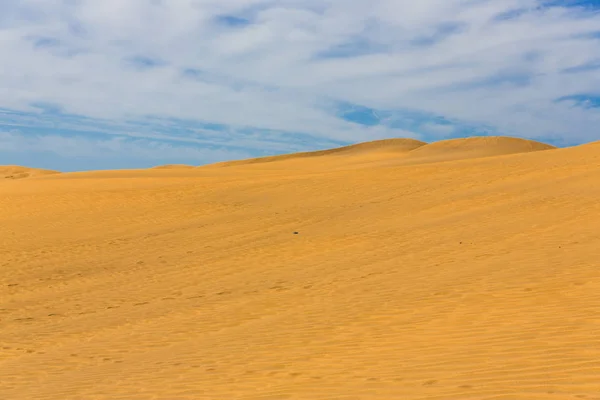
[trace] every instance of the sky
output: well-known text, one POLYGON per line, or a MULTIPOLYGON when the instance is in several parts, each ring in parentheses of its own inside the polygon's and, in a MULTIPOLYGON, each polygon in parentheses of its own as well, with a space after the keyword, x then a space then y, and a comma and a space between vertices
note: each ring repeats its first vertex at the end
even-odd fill
POLYGON ((226 160, 321 149, 386 138, 407 137, 428 141, 477 135, 509 135, 565 146, 600 140, 600 0, 101 0, 0 0, 0 165, 13 164, 66 171, 124 168, 143 168, 170 163, 199 165, 226 160))

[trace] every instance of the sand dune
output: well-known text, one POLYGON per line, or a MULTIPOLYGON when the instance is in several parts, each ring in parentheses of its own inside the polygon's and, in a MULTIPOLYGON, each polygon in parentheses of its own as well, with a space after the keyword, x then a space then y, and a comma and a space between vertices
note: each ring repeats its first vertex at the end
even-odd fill
POLYGON ((600 399, 600 256, 600 146, 586 146, 416 165, 366 162, 363 152, 339 157, 337 170, 327 157, 302 157, 293 161, 297 169, 258 169, 251 164, 229 168, 159 169, 63 174, 0 184, 0 399, 97 399, 213 399, 273 400, 278 399, 407 399, 411 400, 600 399), (351 170, 342 169, 341 162, 354 163, 351 170))
POLYGON ((21 179, 31 177, 47 175, 54 174, 58 174, 58 171, 49 170, 25 167, 13 165, 7 165, 3 166, 0 166, 0 179, 21 179))

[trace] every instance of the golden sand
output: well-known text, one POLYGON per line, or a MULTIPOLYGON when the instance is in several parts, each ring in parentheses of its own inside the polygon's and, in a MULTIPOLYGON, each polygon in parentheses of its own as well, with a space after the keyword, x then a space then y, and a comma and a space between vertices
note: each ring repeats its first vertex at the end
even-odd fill
POLYGON ((487 138, 429 144, 405 142, 360 145, 350 150, 202 167, 68 173, 0 181, 0 400, 224 399, 265 400, 288 399, 520 399, 527 400, 600 399, 600 147, 593 144, 561 149, 509 138, 487 138))

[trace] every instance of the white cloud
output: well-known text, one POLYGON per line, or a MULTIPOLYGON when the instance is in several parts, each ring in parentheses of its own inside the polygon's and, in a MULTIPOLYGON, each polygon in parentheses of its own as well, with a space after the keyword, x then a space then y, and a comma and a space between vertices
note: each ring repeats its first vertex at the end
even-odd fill
POLYGON ((409 109, 468 124, 485 126, 503 133, 535 138, 554 137, 574 141, 598 140, 599 108, 581 108, 556 99, 577 94, 600 95, 600 67, 600 31, 600 15, 589 10, 564 6, 542 7, 542 0, 425 0, 415 1, 377 0, 18 0, 0 3, 0 108, 32 110, 31 103, 45 102, 60 105, 65 112, 117 122, 150 116, 187 119, 224 124, 237 129, 244 126, 286 132, 306 132, 328 140, 361 141, 393 136, 425 134, 432 138, 448 135, 450 128, 425 125, 423 131, 409 132, 383 124, 369 128, 343 119, 333 112, 336 102, 352 103, 383 111, 409 109), (186 68, 196 70, 194 77, 181 74, 186 68), (155 62, 145 68, 143 60, 155 62))

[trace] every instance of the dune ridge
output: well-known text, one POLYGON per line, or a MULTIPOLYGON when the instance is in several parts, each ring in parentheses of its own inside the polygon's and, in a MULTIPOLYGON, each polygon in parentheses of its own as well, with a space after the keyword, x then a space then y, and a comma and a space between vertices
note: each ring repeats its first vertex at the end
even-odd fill
POLYGON ((527 400, 598 399, 600 364, 600 281, 598 255, 600 247, 600 146, 580 146, 543 151, 417 164, 378 163, 361 154, 336 158, 337 169, 322 156, 294 159, 294 168, 273 170, 244 165, 233 168, 115 171, 63 174, 0 185, 0 400, 151 400, 240 399, 244 400, 357 399, 458 400, 527 400), (352 163, 352 170, 342 169, 343 163, 352 163))

